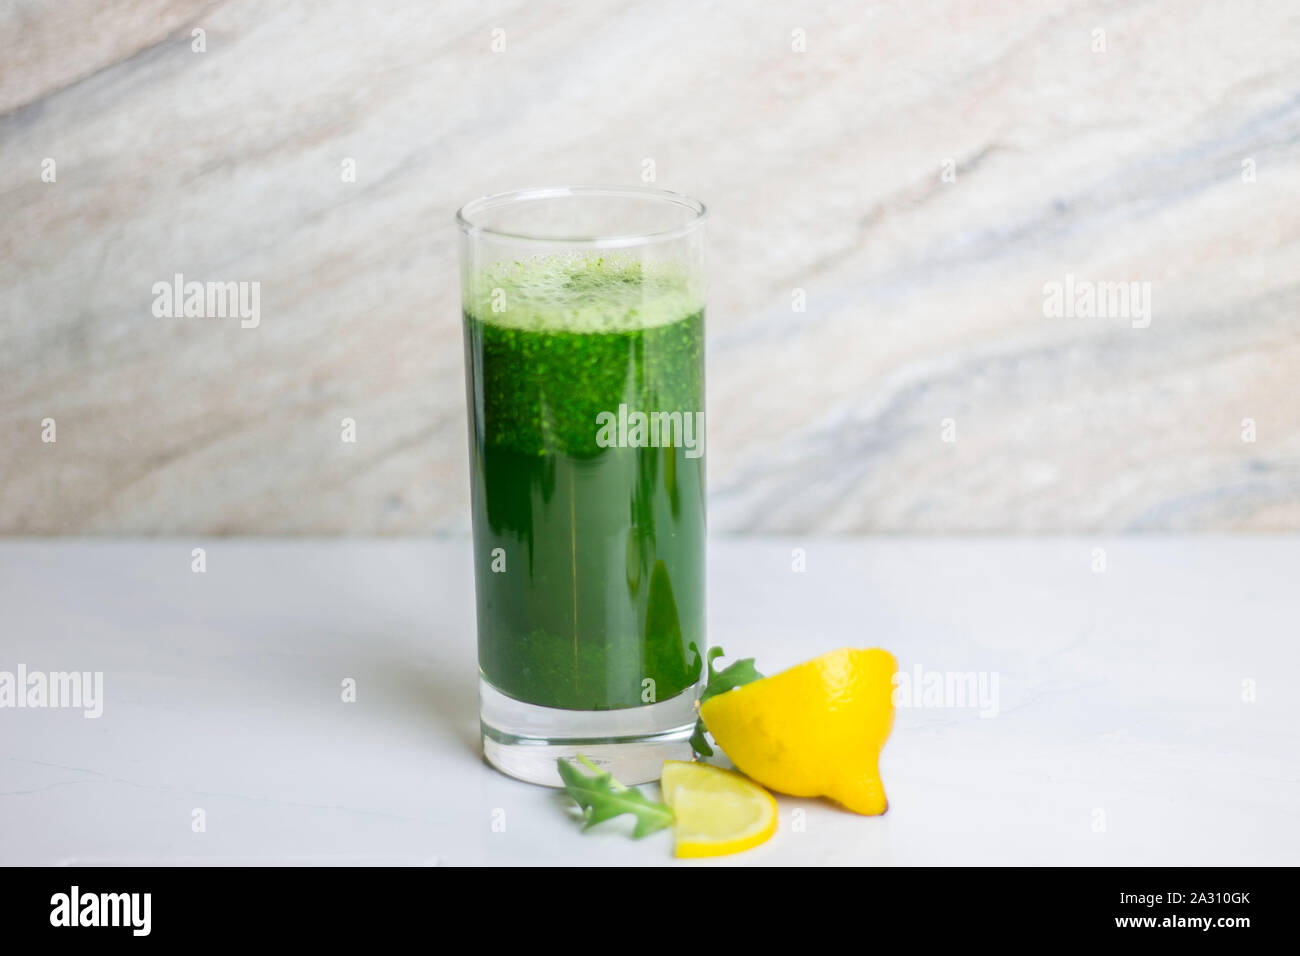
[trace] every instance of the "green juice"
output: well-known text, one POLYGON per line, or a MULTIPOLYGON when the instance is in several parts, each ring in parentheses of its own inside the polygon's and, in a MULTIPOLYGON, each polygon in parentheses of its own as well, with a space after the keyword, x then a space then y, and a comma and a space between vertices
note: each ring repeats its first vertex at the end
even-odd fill
POLYGON ((705 641, 705 477, 703 431, 703 308, 685 280, 668 268, 614 257, 564 256, 518 262, 469 277, 464 314, 480 669, 486 682, 509 697, 532 704, 576 710, 609 710, 667 700, 692 688, 699 676, 705 641))

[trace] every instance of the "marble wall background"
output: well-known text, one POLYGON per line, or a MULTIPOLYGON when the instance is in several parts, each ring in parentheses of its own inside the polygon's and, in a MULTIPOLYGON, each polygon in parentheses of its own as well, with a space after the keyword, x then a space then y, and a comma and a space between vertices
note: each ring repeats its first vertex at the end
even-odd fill
POLYGON ((535 183, 639 181, 649 157, 660 185, 697 195, 711 206, 710 519, 718 531, 1013 531, 1300 530, 1300 6, 1292 2, 703 3, 263 2, 8 0, 0 5, 0 525, 2 533, 423 533, 467 526, 466 449, 452 212, 471 196, 535 183), (262 323, 153 317, 151 285, 178 272, 190 278, 260 281, 262 323), (1151 283, 1151 320, 1044 317, 1044 284, 1065 279, 1151 283), (340 442, 341 418, 357 420, 357 443, 340 442), (55 419, 57 442, 42 442, 44 418, 55 419), (792 311, 794 289, 806 290, 807 311, 792 311), (344 160, 356 160, 356 182, 343 182, 344 160))

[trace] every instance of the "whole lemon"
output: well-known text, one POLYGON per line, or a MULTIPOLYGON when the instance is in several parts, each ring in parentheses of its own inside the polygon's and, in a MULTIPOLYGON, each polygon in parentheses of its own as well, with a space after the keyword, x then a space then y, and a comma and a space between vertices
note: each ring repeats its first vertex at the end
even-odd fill
POLYGON ((898 666, 892 654, 880 649, 841 648, 789 669, 710 698, 701 705, 700 716, 722 750, 743 773, 771 789, 794 796, 826 796, 858 814, 879 815, 888 807, 878 768, 878 757, 890 733, 893 717, 893 678, 898 666))

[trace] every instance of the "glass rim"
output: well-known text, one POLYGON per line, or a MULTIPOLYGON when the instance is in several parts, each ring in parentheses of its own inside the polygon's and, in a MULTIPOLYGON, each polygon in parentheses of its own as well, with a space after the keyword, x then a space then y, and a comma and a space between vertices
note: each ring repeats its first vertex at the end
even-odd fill
POLYGON ((588 186, 529 187, 479 197, 464 204, 456 213, 456 221, 462 232, 469 237, 487 237, 537 245, 595 248, 618 248, 672 240, 684 237, 702 225, 707 217, 707 209, 702 202, 686 195, 661 188, 644 186, 588 186), (560 236, 542 236, 485 226, 474 220, 482 213, 523 202, 572 197, 597 197, 631 199, 674 204, 690 211, 692 215, 686 222, 665 229, 646 232, 602 235, 560 236))

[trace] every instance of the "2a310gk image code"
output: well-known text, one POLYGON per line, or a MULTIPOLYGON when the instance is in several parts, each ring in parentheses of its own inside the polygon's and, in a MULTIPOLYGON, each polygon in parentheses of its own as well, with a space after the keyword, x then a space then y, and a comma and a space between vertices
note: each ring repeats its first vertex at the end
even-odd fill
POLYGON ((1128 905, 1144 905, 1150 907, 1166 905, 1250 904, 1250 891, 1165 891, 1154 893, 1140 893, 1120 892, 1120 903, 1128 905))

